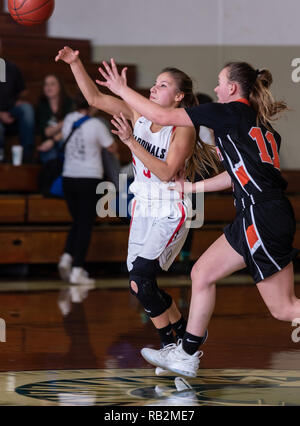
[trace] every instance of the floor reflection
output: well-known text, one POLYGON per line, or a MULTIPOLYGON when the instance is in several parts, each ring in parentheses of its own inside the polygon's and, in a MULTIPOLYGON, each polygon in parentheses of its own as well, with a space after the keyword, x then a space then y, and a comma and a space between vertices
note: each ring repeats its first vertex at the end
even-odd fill
MULTIPOLYGON (((6 342, 0 342, 0 386, 0 405, 11 399, 17 404, 94 405, 110 404, 155 405, 170 405, 174 404, 197 405, 293 405, 300 404, 300 343, 291 337, 296 328, 291 324, 278 321, 271 317, 254 286, 235 284, 218 286, 216 307, 209 329, 209 339, 203 348, 204 353, 198 378, 191 382, 192 389, 178 390, 172 376, 160 378, 154 376, 154 370, 140 357, 140 350, 144 347, 158 347, 159 340, 151 323, 137 301, 129 292, 127 287, 118 288, 114 281, 110 289, 106 282, 103 289, 100 281, 94 286, 68 286, 57 282, 52 286, 35 283, 33 287, 23 283, 22 287, 0 290, 0 316, 6 321, 6 342)), ((187 316, 190 296, 190 286, 179 285, 167 289, 187 316)), ((298 283, 295 290, 299 294, 300 287, 298 283)))

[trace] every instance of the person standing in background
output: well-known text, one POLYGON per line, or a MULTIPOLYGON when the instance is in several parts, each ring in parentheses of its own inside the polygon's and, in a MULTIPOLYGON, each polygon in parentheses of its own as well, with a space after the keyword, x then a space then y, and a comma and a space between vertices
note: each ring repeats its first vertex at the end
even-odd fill
POLYGON ((66 203, 73 220, 72 226, 67 238, 64 252, 61 257, 58 266, 59 272, 62 279, 73 284, 93 284, 94 280, 88 277, 88 273, 83 268, 91 237, 92 230, 96 214, 96 205, 97 201, 96 189, 103 177, 103 165, 101 156, 102 148, 106 148, 110 152, 116 154, 117 150, 117 145, 108 128, 99 119, 91 117, 91 108, 81 93, 77 94, 75 101, 76 111, 67 115, 62 128, 62 134, 64 141, 72 131, 73 124, 84 117, 88 118, 71 136, 65 148, 65 157, 63 169, 63 186, 66 203))

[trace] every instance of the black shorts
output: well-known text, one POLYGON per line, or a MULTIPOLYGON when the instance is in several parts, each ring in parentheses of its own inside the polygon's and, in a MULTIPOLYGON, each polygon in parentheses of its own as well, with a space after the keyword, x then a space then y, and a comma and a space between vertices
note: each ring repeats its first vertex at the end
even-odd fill
POLYGON ((299 250, 293 248, 293 243, 296 226, 294 214, 291 204, 287 198, 283 197, 281 199, 271 200, 248 206, 244 209, 238 211, 234 222, 224 228, 224 233, 226 238, 229 243, 243 258, 256 284, 257 283, 279 271, 289 264, 298 254, 299 250))

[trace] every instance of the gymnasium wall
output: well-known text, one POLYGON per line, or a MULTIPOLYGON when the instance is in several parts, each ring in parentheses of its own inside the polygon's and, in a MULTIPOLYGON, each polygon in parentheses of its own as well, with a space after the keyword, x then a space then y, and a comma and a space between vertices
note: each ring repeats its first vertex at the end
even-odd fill
POLYGON ((300 34, 299 27, 300 5, 299 0, 226 0, 90 0, 84 3, 80 0, 56 0, 55 12, 49 24, 49 36, 87 38, 93 40, 94 50, 94 59, 98 61, 112 57, 121 62, 138 64, 138 85, 143 88, 151 87, 156 76, 163 67, 171 65, 181 68, 194 78, 196 89, 212 95, 217 79, 217 74, 223 64, 229 60, 247 60, 258 68, 267 67, 272 71, 274 78, 273 90, 276 97, 284 99, 293 110, 276 126, 283 136, 281 155, 282 167, 288 169, 300 169, 300 146, 298 134, 298 126, 300 110, 300 84, 292 80, 293 69, 296 80, 300 79, 300 66, 299 71, 291 65, 294 58, 300 58, 300 34))

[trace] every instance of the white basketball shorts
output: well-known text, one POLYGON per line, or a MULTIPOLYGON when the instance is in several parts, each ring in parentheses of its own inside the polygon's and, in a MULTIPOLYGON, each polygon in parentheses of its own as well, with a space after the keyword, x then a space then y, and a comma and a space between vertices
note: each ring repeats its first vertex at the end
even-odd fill
POLYGON ((131 220, 128 247, 127 266, 129 272, 133 268, 132 264, 138 256, 150 260, 158 259, 160 266, 163 270, 167 271, 179 253, 186 239, 189 230, 191 210, 191 204, 189 199, 174 201, 170 210, 170 206, 159 208, 151 206, 138 198, 134 198, 132 203, 131 212, 131 220), (152 214, 147 214, 150 206, 152 214))

